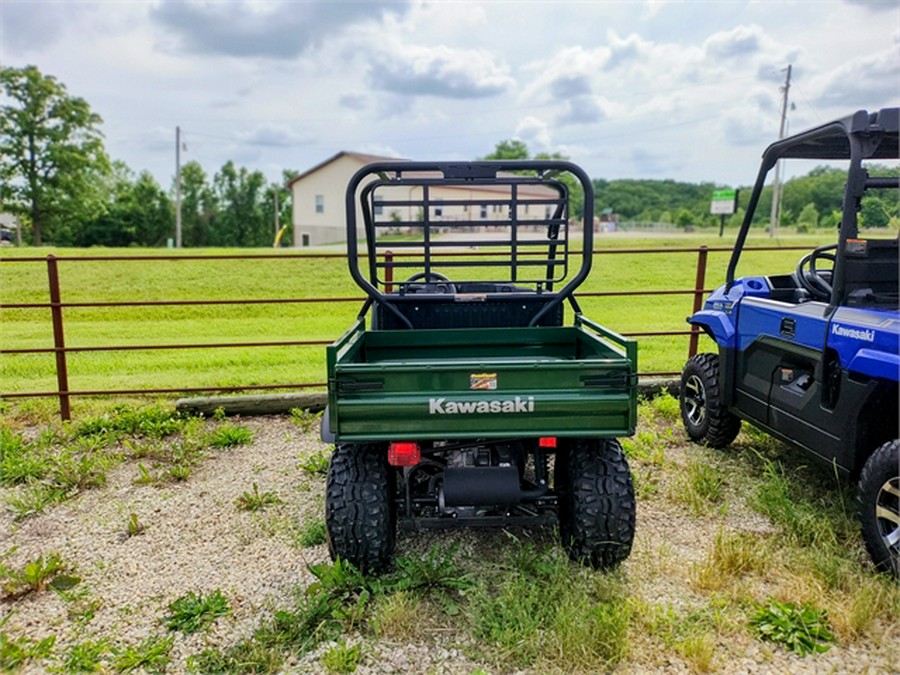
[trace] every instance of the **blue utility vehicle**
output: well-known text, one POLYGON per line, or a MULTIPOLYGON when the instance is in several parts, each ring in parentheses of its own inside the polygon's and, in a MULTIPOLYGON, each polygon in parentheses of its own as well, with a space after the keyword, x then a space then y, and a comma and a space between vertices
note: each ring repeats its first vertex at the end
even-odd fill
POLYGON ((888 191, 896 204, 900 182, 897 169, 899 108, 891 108, 872 113, 863 111, 775 142, 767 148, 727 270, 726 283, 709 296, 703 309, 687 319, 715 340, 719 352, 699 354, 688 361, 681 376, 680 401, 682 419, 692 441, 717 448, 728 446, 737 435, 742 420, 800 448, 858 482, 858 502, 864 542, 877 568, 900 575, 900 444, 898 430, 898 380, 900 376, 900 313, 898 309, 898 239, 896 226, 861 231, 858 215, 874 191, 888 191), (736 277, 735 272, 769 171, 783 158, 841 162, 848 169, 836 242, 802 255, 794 271, 763 276, 736 277))

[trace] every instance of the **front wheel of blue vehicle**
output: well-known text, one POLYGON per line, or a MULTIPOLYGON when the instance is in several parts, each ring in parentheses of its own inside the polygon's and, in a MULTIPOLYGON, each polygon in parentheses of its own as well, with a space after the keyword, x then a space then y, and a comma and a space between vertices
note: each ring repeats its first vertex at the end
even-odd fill
POLYGON ((559 527, 561 540, 571 559, 597 568, 608 569, 616 567, 629 556, 633 543, 636 515, 636 503, 633 484, 628 464, 620 444, 616 439, 578 439, 564 446, 557 455, 555 482, 559 495, 559 527))
POLYGON ((860 475, 858 493, 858 500, 862 534, 866 547, 877 569, 900 577, 900 439, 885 443, 876 449, 866 462, 860 475))
POLYGON ((395 474, 387 462, 386 450, 383 445, 343 443, 336 445, 329 468, 326 485, 325 517, 329 552, 332 558, 349 562, 365 573, 378 573, 388 568, 392 561, 395 545, 396 522, 393 499, 395 474))
POLYGON ((724 448, 735 439, 740 430, 741 420, 726 409, 723 401, 718 354, 704 353, 693 356, 683 368, 680 385, 679 400, 682 420, 689 437, 694 442, 714 448, 724 448))

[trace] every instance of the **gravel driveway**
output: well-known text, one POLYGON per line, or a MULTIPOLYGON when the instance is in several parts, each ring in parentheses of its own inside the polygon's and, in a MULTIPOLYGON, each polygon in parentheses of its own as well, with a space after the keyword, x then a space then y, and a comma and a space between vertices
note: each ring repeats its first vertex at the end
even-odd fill
MULTIPOLYGON (((4 633, 36 640, 56 635, 55 654, 71 644, 104 637, 116 644, 137 644, 151 635, 168 635, 162 620, 171 601, 189 592, 210 593, 218 589, 229 599, 231 614, 216 621, 208 630, 189 635, 174 633, 169 672, 184 672, 187 657, 209 647, 223 648, 250 634, 262 618, 290 601, 297 589, 313 581, 307 565, 329 561, 325 545, 302 548, 295 541, 300 524, 322 520, 324 480, 299 470, 301 460, 323 449, 315 433, 302 433, 286 416, 242 420, 255 433, 252 444, 214 452, 194 469, 188 481, 161 487, 133 483, 138 473, 136 462, 127 462, 110 471, 106 485, 18 523, 7 513, 0 514, 0 551, 10 552, 5 561, 11 568, 53 551, 73 565, 82 590, 75 600, 47 591, 0 602, 4 633), (258 512, 239 511, 234 501, 256 483, 260 492, 273 491, 284 503, 258 512), (146 529, 138 536, 128 536, 127 527, 132 513, 146 529)), ((687 566, 703 557, 723 522, 721 518, 697 518, 661 499, 640 501, 634 553, 624 566, 632 593, 648 601, 665 601, 675 606, 693 601, 697 593, 685 583, 687 566)), ((726 673, 880 673, 899 672, 897 625, 885 627, 877 644, 857 640, 848 646, 835 645, 826 654, 802 658, 753 639, 749 634, 717 644, 713 670, 726 673)), ((408 643, 379 643, 369 636, 359 673, 401 672, 471 673, 480 667, 491 673, 491 666, 469 660, 463 643, 438 635, 408 643)), ((477 556, 479 547, 497 545, 497 533, 464 531, 401 536, 400 553, 424 549, 437 538, 452 538, 462 542, 461 549, 477 556)), ((645 653, 634 647, 617 672, 691 672, 691 668, 675 653, 645 653)), ((735 505, 725 517, 729 527, 766 535, 773 527, 763 518, 735 505)), ((321 672, 322 647, 287 666, 287 672, 321 672)), ((45 672, 50 662, 26 665, 25 672, 45 672)))

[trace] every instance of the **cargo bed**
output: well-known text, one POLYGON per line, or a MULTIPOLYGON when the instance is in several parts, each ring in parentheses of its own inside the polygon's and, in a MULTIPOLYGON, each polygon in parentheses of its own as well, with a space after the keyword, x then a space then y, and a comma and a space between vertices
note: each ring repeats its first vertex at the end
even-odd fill
POLYGON ((504 438, 516 436, 613 437, 633 434, 636 421, 636 344, 581 317, 576 317, 576 325, 569 327, 365 331, 362 320, 328 348, 330 430, 343 440, 440 439, 504 438))

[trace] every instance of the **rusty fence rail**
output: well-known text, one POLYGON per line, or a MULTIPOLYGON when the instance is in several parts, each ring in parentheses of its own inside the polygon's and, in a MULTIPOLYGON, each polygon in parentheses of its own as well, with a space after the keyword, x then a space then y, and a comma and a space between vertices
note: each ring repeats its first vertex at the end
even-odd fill
MULTIPOLYGON (((0 348, 0 355, 54 354, 57 388, 50 391, 0 393, 0 399, 53 397, 58 399, 61 419, 71 420, 70 397, 104 395, 130 395, 299 389, 325 387, 325 382, 295 382, 275 384, 209 387, 72 390, 69 384, 67 354, 85 352, 242 348, 256 348, 282 346, 322 346, 330 344, 333 340, 304 340, 135 345, 116 345, 67 347, 65 339, 64 308, 108 308, 125 307, 300 304, 363 302, 363 297, 331 297, 211 300, 188 300, 63 302, 59 274, 59 262, 116 262, 146 261, 279 260, 329 258, 346 258, 344 253, 306 253, 302 254, 192 255, 82 256, 61 256, 0 258, 0 263, 46 263, 50 302, 40 303, 0 303, 0 309, 50 309, 54 347, 34 348, 0 348)), ((638 289, 634 290, 578 293, 578 298, 668 295, 686 295, 692 298, 692 314, 702 307, 703 297, 711 291, 705 288, 708 254, 712 252, 729 252, 731 248, 699 246, 686 248, 607 249, 593 251, 596 255, 692 254, 696 255, 695 282, 692 289, 638 289)), ((688 358, 696 354, 700 332, 695 328, 682 330, 622 332, 625 337, 689 336, 688 358)), ((756 247, 748 250, 806 250, 805 247, 756 247)), ((643 376, 670 376, 678 373, 667 371, 639 372, 643 376)), ((389 273, 391 260, 402 255, 386 251, 385 262, 389 273)), ((473 256, 472 252, 458 253, 446 252, 444 256, 473 256)), ((389 275, 385 280, 389 286, 392 280, 389 275)))

